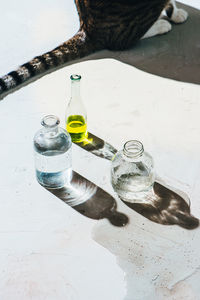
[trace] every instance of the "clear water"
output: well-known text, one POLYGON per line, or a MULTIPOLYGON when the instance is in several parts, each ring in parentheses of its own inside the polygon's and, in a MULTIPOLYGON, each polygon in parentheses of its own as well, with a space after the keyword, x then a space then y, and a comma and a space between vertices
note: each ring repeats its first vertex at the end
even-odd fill
POLYGON ((63 187, 66 184, 70 182, 72 174, 71 150, 71 147, 69 150, 63 153, 63 152, 55 150, 51 151, 47 151, 42 153, 39 153, 35 151, 35 157, 36 175, 38 182, 45 187, 54 189, 63 187))
POLYGON ((132 172, 130 173, 122 174, 122 175, 118 177, 112 177, 112 184, 114 189, 120 197, 124 200, 130 200, 131 202, 144 197, 144 193, 150 191, 153 185, 154 179, 154 174, 143 174, 147 172, 136 173, 132 172))

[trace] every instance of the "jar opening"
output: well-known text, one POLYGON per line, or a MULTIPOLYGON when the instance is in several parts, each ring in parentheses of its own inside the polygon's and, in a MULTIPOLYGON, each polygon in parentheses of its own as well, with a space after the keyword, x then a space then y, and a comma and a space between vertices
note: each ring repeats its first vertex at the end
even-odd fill
POLYGON ((45 116, 42 120, 41 123, 43 126, 52 128, 58 125, 60 122, 59 118, 53 115, 49 115, 45 116))
POLYGON ((74 74, 70 76, 70 79, 73 81, 79 81, 81 78, 81 76, 76 74, 74 74))
POLYGON ((123 153, 128 157, 132 158, 136 158, 142 155, 144 151, 143 144, 140 142, 136 140, 133 140, 126 142, 124 146, 123 153))

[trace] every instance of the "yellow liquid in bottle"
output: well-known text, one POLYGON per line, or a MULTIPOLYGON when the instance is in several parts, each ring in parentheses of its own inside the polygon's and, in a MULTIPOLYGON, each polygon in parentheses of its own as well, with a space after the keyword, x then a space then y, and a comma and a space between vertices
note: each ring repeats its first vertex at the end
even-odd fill
POLYGON ((67 120, 66 129, 69 133, 71 137, 72 141, 73 142, 77 143, 81 142, 85 139, 87 138, 87 125, 83 116, 79 115, 70 115, 67 120))

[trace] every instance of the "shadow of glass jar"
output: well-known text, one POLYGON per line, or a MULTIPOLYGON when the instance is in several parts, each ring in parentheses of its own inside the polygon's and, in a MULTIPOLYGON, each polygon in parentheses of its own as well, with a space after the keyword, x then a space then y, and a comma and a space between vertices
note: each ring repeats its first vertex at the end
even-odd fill
MULTIPOLYGON (((175 192, 171 189, 156 181, 153 186, 153 190, 146 194, 146 198, 143 204, 133 200, 130 202, 121 199, 125 205, 132 209, 146 218, 154 222, 165 225, 175 225, 175 224, 187 229, 193 229, 199 227, 199 220, 190 214, 190 202, 187 196, 182 197, 179 193, 175 192)), ((113 146, 96 136, 88 132, 88 138, 84 142, 77 144, 79 146, 95 155, 106 159, 111 160, 117 151, 113 146)))

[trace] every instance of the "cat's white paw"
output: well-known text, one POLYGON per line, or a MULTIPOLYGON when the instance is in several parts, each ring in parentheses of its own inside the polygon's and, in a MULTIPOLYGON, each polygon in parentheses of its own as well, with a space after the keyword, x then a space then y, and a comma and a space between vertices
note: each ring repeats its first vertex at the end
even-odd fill
POLYGON ((158 19, 156 23, 155 23, 157 31, 157 34, 163 34, 168 32, 172 29, 172 25, 166 20, 160 19, 159 20, 158 19))
POLYGON ((181 9, 175 9, 171 17, 171 20, 175 23, 182 23, 186 21, 188 17, 188 13, 185 10, 181 9))
POLYGON ((147 38, 154 36, 159 35, 166 33, 172 29, 172 25, 166 20, 162 19, 160 19, 156 21, 153 25, 146 33, 142 38, 142 39, 147 38))

